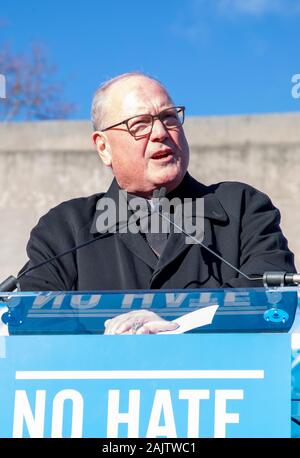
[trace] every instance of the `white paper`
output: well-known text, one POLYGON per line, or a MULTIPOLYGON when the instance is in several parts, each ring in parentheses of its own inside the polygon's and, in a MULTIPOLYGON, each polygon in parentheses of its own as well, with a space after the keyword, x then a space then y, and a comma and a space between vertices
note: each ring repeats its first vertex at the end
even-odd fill
POLYGON ((186 314, 172 321, 179 324, 179 328, 173 331, 168 331, 158 333, 160 334, 181 334, 196 328, 211 324, 213 320, 215 314, 219 306, 217 305, 213 305, 211 306, 205 307, 186 314))

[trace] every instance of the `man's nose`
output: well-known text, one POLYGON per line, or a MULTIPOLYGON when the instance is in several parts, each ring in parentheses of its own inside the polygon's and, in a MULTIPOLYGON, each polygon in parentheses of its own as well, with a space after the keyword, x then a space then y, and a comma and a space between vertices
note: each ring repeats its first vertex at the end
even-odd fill
POLYGON ((152 141, 159 140, 161 140, 167 137, 168 137, 168 132, 162 121, 159 119, 155 119, 153 123, 153 125, 151 133, 151 137, 150 137, 152 141))

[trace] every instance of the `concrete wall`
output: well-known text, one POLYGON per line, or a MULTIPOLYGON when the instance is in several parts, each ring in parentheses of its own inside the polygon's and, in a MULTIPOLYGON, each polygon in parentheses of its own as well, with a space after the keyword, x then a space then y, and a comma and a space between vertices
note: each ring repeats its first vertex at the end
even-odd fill
MULTIPOLYGON (((11 274, 16 274, 26 260, 25 246, 31 229, 48 209, 64 200, 106 190, 112 178, 111 172, 105 168, 94 150, 90 139, 91 131, 90 123, 86 121, 63 121, 58 122, 48 122, 0 124, 0 280, 11 274)), ((298 193, 300 181, 300 114, 272 114, 272 115, 193 118, 186 119, 185 129, 191 149, 190 173, 206 184, 226 180, 234 180, 247 182, 267 193, 281 210, 282 216, 282 227, 290 243, 290 247, 296 254, 296 260, 300 258, 300 239, 297 234, 300 223, 300 211, 298 211, 298 193)))

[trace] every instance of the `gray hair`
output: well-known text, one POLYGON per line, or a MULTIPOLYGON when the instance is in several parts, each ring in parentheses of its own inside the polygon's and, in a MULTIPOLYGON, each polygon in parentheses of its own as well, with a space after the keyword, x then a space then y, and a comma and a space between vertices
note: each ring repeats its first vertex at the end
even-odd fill
POLYGON ((157 79, 140 71, 136 71, 122 74, 107 81, 101 84, 96 91, 92 101, 91 118, 93 125, 94 130, 100 130, 106 127, 104 124, 106 115, 108 110, 108 97, 109 91, 113 85, 117 83, 122 80, 137 76, 142 76, 154 81, 158 83, 167 91, 163 84, 157 79))

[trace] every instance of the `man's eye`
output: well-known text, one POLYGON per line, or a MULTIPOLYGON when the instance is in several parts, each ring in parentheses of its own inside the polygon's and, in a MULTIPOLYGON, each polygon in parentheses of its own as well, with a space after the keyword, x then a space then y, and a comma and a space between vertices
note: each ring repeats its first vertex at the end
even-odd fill
POLYGON ((163 122, 170 123, 176 122, 178 118, 177 114, 175 113, 166 113, 163 117, 163 122))
POLYGON ((136 128, 136 127, 148 125, 150 123, 151 125, 151 119, 147 118, 138 118, 140 119, 132 120, 130 124, 130 128, 136 128))
POLYGON ((132 122, 131 127, 135 128, 141 126, 147 125, 149 123, 146 121, 137 121, 133 123, 132 122))

